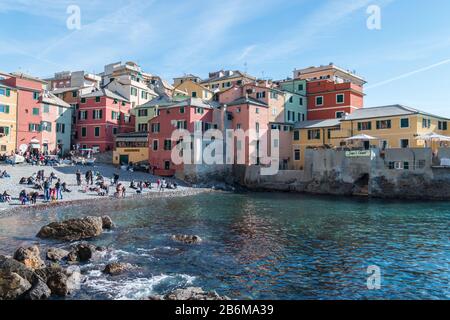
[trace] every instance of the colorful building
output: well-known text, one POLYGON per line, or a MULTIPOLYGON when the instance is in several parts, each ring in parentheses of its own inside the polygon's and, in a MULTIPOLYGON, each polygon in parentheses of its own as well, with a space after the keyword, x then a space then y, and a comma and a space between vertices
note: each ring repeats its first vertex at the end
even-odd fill
POLYGON ((113 154, 113 164, 120 165, 127 165, 131 163, 135 164, 140 163, 144 163, 148 162, 148 157, 149 153, 148 134, 147 132, 136 132, 132 133, 119 134, 115 136, 115 146, 113 154))
POLYGON ((307 85, 306 80, 294 79, 287 80, 278 82, 278 85, 281 90, 285 92, 285 122, 293 123, 307 120, 307 96, 306 89, 307 85))
POLYGON ((122 133, 134 132, 135 126, 135 118, 130 114, 131 106, 129 101, 124 97, 105 88, 99 89, 94 88, 92 92, 81 96, 78 111, 75 140, 78 147, 85 148, 91 148, 101 152, 112 151, 114 148, 115 135, 122 133))
POLYGON ((450 119, 434 115, 412 108, 400 105, 387 106, 359 109, 341 119, 334 119, 307 121, 302 123, 297 123, 293 132, 292 143, 292 150, 294 157, 294 165, 295 169, 303 168, 305 148, 335 148, 349 145, 345 139, 361 134, 367 135, 376 138, 371 141, 362 141, 363 145, 359 146, 364 148, 375 147, 382 149, 393 148, 418 148, 426 146, 426 142, 417 138, 421 135, 434 132, 446 136, 450 135, 448 124, 450 119))
POLYGON ((159 115, 149 121, 149 132, 148 136, 149 150, 149 162, 151 166, 155 168, 155 173, 163 175, 173 175, 177 172, 183 171, 183 164, 179 165, 173 163, 171 155, 173 148, 182 141, 172 140, 172 133, 178 129, 183 129, 187 130, 192 134, 197 130, 205 131, 209 129, 218 127, 218 123, 214 123, 214 112, 218 110, 217 103, 196 98, 191 98, 180 102, 175 102, 169 105, 159 106, 159 115))
POLYGON ((14 88, 3 84, 0 80, 0 155, 9 154, 16 151, 17 127, 17 90, 14 88))
POLYGON ((176 85, 174 89, 179 91, 186 92, 188 97, 204 99, 205 100, 211 100, 214 96, 214 92, 199 83, 199 82, 188 79, 176 85))

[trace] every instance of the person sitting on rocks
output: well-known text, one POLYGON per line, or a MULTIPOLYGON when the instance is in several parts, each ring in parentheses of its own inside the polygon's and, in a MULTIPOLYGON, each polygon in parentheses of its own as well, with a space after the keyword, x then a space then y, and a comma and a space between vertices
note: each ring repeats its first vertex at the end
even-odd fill
POLYGON ((44 190, 43 186, 41 182, 37 182, 35 183, 33 188, 37 190, 42 191, 44 190))
POLYGON ((7 173, 6 169, 5 171, 1 172, 0 177, 1 178, 10 178, 11 176, 7 173))
POLYGON ((19 199, 22 205, 26 205, 29 201, 28 194, 27 196, 26 190, 22 190, 19 195, 19 199))
POLYGON ((122 184, 119 183, 116 188, 116 190, 115 197, 119 198, 123 197, 122 192, 123 191, 122 188, 122 184))

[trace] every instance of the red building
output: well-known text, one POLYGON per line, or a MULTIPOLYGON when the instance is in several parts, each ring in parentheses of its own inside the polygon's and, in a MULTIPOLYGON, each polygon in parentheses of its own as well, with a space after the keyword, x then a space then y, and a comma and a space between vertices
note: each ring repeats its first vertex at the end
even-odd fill
POLYGON ((187 129, 192 135, 196 129, 204 131, 218 126, 214 121, 214 113, 217 105, 213 102, 206 102, 196 98, 192 98, 179 102, 175 102, 170 105, 159 107, 159 115, 149 121, 149 133, 148 137, 149 143, 149 162, 151 166, 156 168, 155 173, 168 176, 174 175, 176 171, 183 170, 183 165, 175 165, 172 161, 172 150, 180 140, 172 140, 172 133, 178 129, 187 129))
POLYGON ((130 102, 120 95, 105 88, 101 89, 93 88, 91 93, 84 94, 80 96, 80 101, 77 113, 77 120, 75 136, 76 145, 81 148, 92 148, 100 152, 110 151, 114 149, 115 134, 133 132, 135 125, 135 117, 130 113, 131 107, 130 102))
POLYGON ((358 109, 363 107, 364 103, 364 99, 363 86, 349 82, 337 83, 328 79, 326 80, 307 81, 308 110, 308 120, 318 120, 340 118, 347 114, 349 114, 358 109))

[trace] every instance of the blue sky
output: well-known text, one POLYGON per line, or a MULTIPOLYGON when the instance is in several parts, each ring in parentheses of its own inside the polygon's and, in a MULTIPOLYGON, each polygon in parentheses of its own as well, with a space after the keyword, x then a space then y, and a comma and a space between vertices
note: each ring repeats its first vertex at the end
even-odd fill
POLYGON ((197 0, 79 0, 0 0, 0 70, 11 72, 19 70, 43 77, 51 76, 55 72, 65 70, 84 70, 99 73, 107 63, 132 60, 137 62, 148 72, 160 75, 167 79, 190 72, 205 77, 209 71, 224 69, 246 70, 255 76, 277 79, 292 76, 292 69, 333 62, 344 68, 354 70, 368 81, 366 107, 397 103, 419 108, 426 111, 450 117, 450 19, 450 0, 246 0, 209 1, 197 0), (366 27, 367 7, 375 4, 381 7, 382 30, 370 30, 366 27), (68 5, 78 5, 81 10, 81 30, 69 30, 66 26, 68 5))

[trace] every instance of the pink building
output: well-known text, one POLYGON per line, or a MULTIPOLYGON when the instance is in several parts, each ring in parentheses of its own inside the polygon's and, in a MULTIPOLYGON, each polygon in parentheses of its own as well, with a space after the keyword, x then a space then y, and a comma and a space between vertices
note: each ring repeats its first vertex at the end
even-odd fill
POLYGON ((101 89, 93 88, 91 93, 81 95, 80 100, 79 107, 77 111, 77 120, 75 138, 78 147, 83 148, 92 148, 100 152, 110 151, 114 149, 115 134, 133 132, 135 125, 135 117, 130 113, 131 109, 130 102, 120 95, 105 88, 101 89))
POLYGON ((18 93, 17 110, 17 148, 23 151, 30 147, 35 150, 41 151, 42 135, 41 127, 42 115, 42 108, 41 97, 44 91, 45 82, 39 79, 23 74, 11 74, 11 76, 3 81, 6 84, 17 89, 18 93))
POLYGON ((172 141, 172 133, 178 129, 185 129, 193 134, 195 130, 200 130, 205 131, 212 128, 217 128, 219 124, 214 122, 214 112, 217 112, 217 104, 213 102, 207 102, 197 98, 192 98, 179 102, 174 102, 173 104, 159 107, 159 115, 149 121, 149 161, 150 165, 156 168, 155 173, 160 175, 171 176, 175 174, 175 172, 183 170, 183 165, 175 165, 172 161, 171 156, 172 150, 180 141, 177 139, 172 141))

